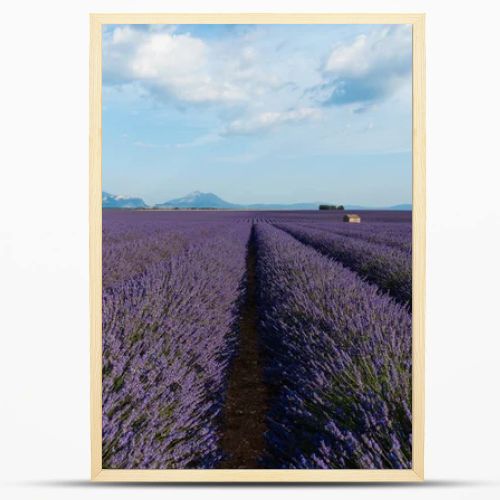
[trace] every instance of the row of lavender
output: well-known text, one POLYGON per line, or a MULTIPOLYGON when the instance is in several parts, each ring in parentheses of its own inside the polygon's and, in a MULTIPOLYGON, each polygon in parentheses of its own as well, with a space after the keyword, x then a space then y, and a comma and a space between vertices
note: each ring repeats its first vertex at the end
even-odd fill
POLYGON ((313 247, 322 253, 340 262, 393 296, 400 303, 407 305, 411 308, 412 294, 412 261, 411 252, 403 251, 392 246, 371 242, 365 239, 348 236, 329 230, 307 227, 303 224, 291 223, 275 223, 276 227, 281 228, 303 243, 313 247))
POLYGON ((407 253, 411 253, 412 241, 411 225, 403 223, 389 223, 369 224, 357 225, 359 224, 331 223, 327 223, 307 222, 300 225, 314 229, 319 229, 345 236, 377 244, 393 247, 407 253))
POLYGON ((411 316, 407 310, 377 288, 360 279, 358 275, 300 242, 287 233, 268 224, 256 224, 256 235, 258 254, 257 269, 262 338, 266 353, 267 379, 274 389, 269 416, 268 452, 263 465, 274 468, 411 468, 411 316))
MULTIPOLYGON (((212 468, 220 461, 218 418, 222 405, 227 379, 227 368, 235 348, 238 305, 244 287, 246 247, 251 229, 250 223, 205 226, 205 222, 186 226, 172 226, 159 218, 156 223, 144 229, 152 235, 136 238, 132 230, 129 237, 116 242, 109 233, 104 236, 111 238, 113 252, 104 253, 104 269, 118 269, 111 286, 104 289, 103 297, 103 468, 212 468), (144 267, 143 255, 158 249, 166 251, 160 255, 154 254, 144 267), (131 251, 130 240, 136 244, 131 251)), ((113 224, 108 224, 109 232, 113 233, 113 224)), ((123 229, 117 224, 118 234, 123 229)))
POLYGON ((392 252, 405 255, 405 251, 370 240, 370 233, 391 239, 394 233, 411 234, 411 225, 394 220, 364 225, 355 231, 335 220, 299 213, 108 213, 104 220, 103 245, 103 333, 103 463, 106 468, 184 468, 216 466, 221 457, 218 441, 218 417, 223 403, 228 365, 235 346, 235 326, 244 278, 246 246, 252 223, 256 224, 261 335, 267 352, 267 379, 275 389, 269 417, 268 450, 264 467, 328 467, 399 468, 411 466, 411 317, 408 310, 380 291, 384 289, 394 293, 387 281, 378 281, 380 289, 361 280, 358 275, 314 250, 333 256, 376 283, 379 275, 367 273, 360 256, 366 260, 366 248, 389 251, 385 262, 390 269, 392 252), (344 242, 357 249, 358 261, 339 258, 344 242), (290 234, 266 224, 266 220, 280 226, 290 234), (347 238, 338 231, 354 231, 347 238))
POLYGON ((200 214, 180 214, 107 210, 103 219, 103 288, 112 287, 145 271, 153 264, 166 260, 185 251, 194 244, 202 244, 217 235, 227 227, 227 222, 237 221, 249 224, 251 220, 240 216, 235 220, 233 216, 228 220, 223 217, 217 217, 200 214))

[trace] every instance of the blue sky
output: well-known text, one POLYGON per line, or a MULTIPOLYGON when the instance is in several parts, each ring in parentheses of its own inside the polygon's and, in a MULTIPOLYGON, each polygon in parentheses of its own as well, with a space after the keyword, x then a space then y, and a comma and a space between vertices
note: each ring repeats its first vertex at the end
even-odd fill
POLYGON ((411 27, 372 25, 186 25, 110 26, 103 30, 103 189, 114 194, 139 196, 152 204, 183 196, 192 191, 213 192, 231 203, 262 203, 324 202, 381 206, 411 202, 412 111, 411 106, 411 27))

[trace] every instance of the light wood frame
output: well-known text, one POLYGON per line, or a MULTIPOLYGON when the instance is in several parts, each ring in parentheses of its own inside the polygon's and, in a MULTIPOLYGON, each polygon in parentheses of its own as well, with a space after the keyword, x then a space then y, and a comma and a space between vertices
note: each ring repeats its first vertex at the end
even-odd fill
POLYGON ((425 14, 270 14, 90 14, 90 21, 90 201, 90 296, 91 414, 91 480, 106 482, 337 482, 416 482, 424 480, 424 326, 425 304, 425 65, 425 14), (102 26, 106 24, 187 24, 411 24, 413 28, 413 272, 413 350, 412 397, 413 421, 413 468, 406 470, 260 470, 114 470, 102 468, 102 296, 102 66, 102 26))

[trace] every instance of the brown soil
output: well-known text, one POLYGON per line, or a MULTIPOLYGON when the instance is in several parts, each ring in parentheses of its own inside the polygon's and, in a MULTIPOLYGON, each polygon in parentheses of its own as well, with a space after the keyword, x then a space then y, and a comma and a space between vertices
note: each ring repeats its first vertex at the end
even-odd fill
POLYGON ((230 371, 228 387, 222 421, 222 429, 221 444, 227 458, 222 461, 218 468, 227 469, 250 469, 258 467, 258 460, 262 455, 265 448, 264 433, 266 429, 265 417, 267 408, 267 390, 264 383, 262 358, 259 346, 257 327, 256 285, 255 269, 256 263, 256 250, 254 241, 252 236, 248 244, 247 265, 247 295, 242 307, 239 328, 240 333, 238 350, 230 371))

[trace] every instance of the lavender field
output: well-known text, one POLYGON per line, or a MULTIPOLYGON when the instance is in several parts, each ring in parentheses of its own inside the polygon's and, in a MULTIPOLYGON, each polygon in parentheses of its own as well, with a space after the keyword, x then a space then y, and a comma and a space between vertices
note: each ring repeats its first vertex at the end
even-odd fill
POLYGON ((403 469, 412 468, 412 313, 412 245, 411 212, 387 211, 359 211, 361 224, 344 223, 342 211, 219 211, 103 210, 103 443, 102 456, 104 469, 240 468, 307 469, 403 469))

